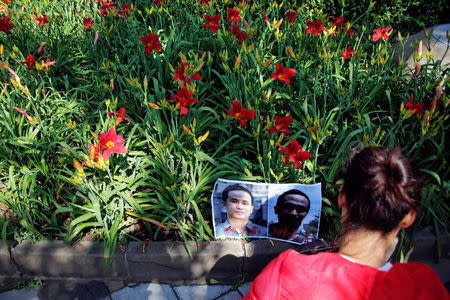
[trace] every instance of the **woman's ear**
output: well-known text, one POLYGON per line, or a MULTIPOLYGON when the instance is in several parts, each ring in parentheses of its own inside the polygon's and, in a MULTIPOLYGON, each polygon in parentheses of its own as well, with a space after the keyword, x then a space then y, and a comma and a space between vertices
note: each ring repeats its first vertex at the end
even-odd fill
POLYGON ((402 228, 406 228, 413 224, 413 223, 415 220, 417 213, 417 211, 415 210, 410 210, 405 216, 400 223, 400 225, 402 228))
POLYGON ((341 186, 338 196, 338 204, 340 208, 343 208, 347 206, 345 195, 345 193, 342 186, 341 186))

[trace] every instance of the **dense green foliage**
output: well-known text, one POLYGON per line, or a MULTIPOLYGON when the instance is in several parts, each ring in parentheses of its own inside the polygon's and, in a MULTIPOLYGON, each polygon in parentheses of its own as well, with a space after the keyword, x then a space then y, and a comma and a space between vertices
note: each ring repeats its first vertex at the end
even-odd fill
POLYGON ((374 5, 367 17, 376 26, 381 27, 389 25, 404 33, 407 32, 414 33, 437 24, 445 24, 450 23, 450 2, 445 0, 401 1, 403 0, 387 1, 359 0, 333 0, 329 1, 314 1, 312 5, 320 7, 328 14, 333 15, 344 15, 351 19, 355 19, 360 16, 364 15, 370 5, 374 5))
POLYGON ((15 25, 8 34, 0 31, 0 80, 2 84, 0 101, 0 205, 2 237, 19 240, 48 238, 75 241, 88 235, 105 242, 108 258, 117 244, 130 238, 187 240, 212 238, 210 196, 213 185, 217 178, 275 182, 323 183, 323 204, 320 233, 325 238, 334 238, 339 230, 339 210, 335 201, 338 189, 339 171, 350 148, 376 144, 402 147, 423 172, 426 184, 418 226, 430 224, 447 226, 449 214, 448 200, 450 192, 448 161, 448 99, 449 81, 441 74, 446 67, 423 51, 416 56, 427 61, 414 73, 399 56, 403 48, 403 39, 399 41, 398 53, 394 53, 390 42, 397 34, 388 29, 378 41, 373 37, 377 22, 369 19, 377 13, 370 10, 354 23, 344 23, 333 27, 333 21, 320 7, 298 6, 287 1, 276 4, 271 1, 233 5, 233 1, 210 1, 209 6, 190 1, 166 1, 162 4, 136 0, 129 13, 118 0, 114 8, 101 10, 102 1, 27 1, 15 0, 0 16, 15 25), (288 146, 294 139, 313 156, 298 169, 279 148, 288 146), (227 115, 234 99, 257 115, 240 128, 239 115, 227 115), (249 37, 242 36, 242 45, 231 31, 232 23, 227 22, 227 8, 239 8, 242 21, 236 25, 249 37), (289 136, 282 132, 268 133, 276 115, 293 117, 289 136), (123 143, 118 137, 108 140, 104 136, 112 127, 124 138, 125 154, 113 154, 103 163, 104 152, 123 143), (221 17, 216 34, 204 26, 204 14, 214 16, 220 13, 221 17), (296 71, 289 84, 275 72, 277 64, 296 71), (309 22, 320 19, 324 28, 315 35, 308 33, 309 22), (175 98, 185 86, 198 101, 175 98), (139 41, 150 32, 156 35, 161 46, 139 41), (183 69, 183 64, 189 63, 184 72, 190 82, 174 79, 177 68, 183 69), (295 9, 299 16, 290 24, 284 12, 295 9), (90 146, 103 141, 103 156, 90 146), (29 54, 34 55, 37 65, 25 63, 29 54), (94 25, 87 30, 83 20, 90 17, 94 25), (37 19, 46 14, 48 22, 40 26, 37 19), (201 80, 194 80, 194 73, 201 75, 201 80), (125 115, 118 114, 121 107, 125 107, 125 115))

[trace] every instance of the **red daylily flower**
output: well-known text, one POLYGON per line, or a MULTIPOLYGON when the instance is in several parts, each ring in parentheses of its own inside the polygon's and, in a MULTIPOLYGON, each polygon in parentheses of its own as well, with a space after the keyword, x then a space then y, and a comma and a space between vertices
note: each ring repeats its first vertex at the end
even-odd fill
POLYGON ((121 13, 126 17, 128 17, 131 13, 132 12, 131 5, 129 4, 124 4, 123 3, 122 8, 120 12, 121 13))
POLYGON ((287 134, 288 137, 290 132, 288 128, 289 127, 292 121, 292 116, 280 117, 277 114, 274 118, 275 122, 275 125, 270 127, 268 131, 270 135, 276 132, 283 132, 287 134))
POLYGON ((295 10, 289 9, 285 12, 285 16, 286 16, 288 20, 288 24, 290 25, 295 21, 298 16, 298 14, 295 10))
POLYGON ((46 14, 42 14, 42 17, 34 17, 34 19, 38 22, 38 26, 44 25, 44 26, 48 23, 48 19, 46 14))
POLYGON ((100 10, 99 12, 101 16, 104 16, 113 10, 116 6, 115 2, 111 1, 111 2, 106 1, 102 1, 102 6, 101 4, 100 10))
POLYGON ((302 150, 302 146, 298 144, 298 142, 294 139, 292 140, 291 140, 289 145, 283 148, 280 144, 278 149, 283 151, 282 159, 283 163, 287 166, 289 166, 289 162, 294 162, 295 164, 295 169, 298 169, 302 167, 301 162, 305 161, 311 158, 312 156, 309 152, 305 151, 302 150))
POLYGON ((343 59, 346 60, 349 58, 350 58, 351 54, 352 55, 356 53, 352 50, 352 46, 349 46, 342 54, 343 59))
POLYGON ((349 36, 353 37, 353 34, 359 34, 351 28, 349 28, 347 32, 347 35, 351 35, 349 36))
POLYGON ((188 108, 186 108, 186 106, 191 105, 197 102, 199 100, 191 97, 193 92, 192 90, 187 90, 187 87, 182 87, 184 88, 180 89, 176 95, 171 95, 171 99, 172 98, 177 100, 175 108, 181 108, 181 115, 186 115, 188 112, 188 108))
POLYGON ((413 105, 414 97, 413 93, 411 93, 410 96, 410 101, 404 103, 407 111, 408 112, 412 114, 418 114, 422 116, 424 115, 424 111, 423 106, 424 108, 424 103, 418 102, 420 103, 414 104, 413 105))
POLYGON ((125 109, 126 108, 122 107, 115 113, 111 112, 107 112, 107 115, 111 117, 116 119, 116 125, 120 124, 121 122, 125 120, 126 121, 129 123, 130 123, 130 121, 129 119, 125 117, 125 109))
POLYGON ((140 37, 139 40, 145 45, 145 49, 144 53, 146 54, 150 54, 152 50, 158 51, 162 49, 162 47, 158 39, 158 37, 157 35, 150 32, 147 36, 140 37))
POLYGON ((221 14, 219 14, 213 17, 208 15, 204 14, 205 24, 204 23, 204 28, 209 28, 214 35, 220 27, 219 22, 219 21, 221 18, 221 14))
POLYGON ((228 15, 227 22, 229 23, 233 22, 240 23, 241 21, 241 19, 239 15, 240 14, 240 10, 238 9, 231 9, 231 8, 227 10, 228 15))
POLYGON ((125 140, 121 135, 117 135, 114 127, 111 127, 109 131, 105 134, 105 133, 100 134, 99 139, 99 144, 101 147, 107 149, 103 151, 103 160, 106 161, 108 160, 112 153, 120 153, 124 154, 128 153, 126 147, 122 144, 125 140))
POLYGON ((276 68, 275 73, 273 73, 271 74, 271 78, 275 79, 279 79, 279 80, 284 82, 289 86, 290 86, 291 80, 290 80, 296 73, 296 71, 297 70, 284 68, 281 64, 277 63, 276 64, 276 68))
POLYGON ((256 112, 245 108, 241 106, 240 102, 236 100, 235 100, 233 101, 232 102, 232 108, 227 111, 227 115, 232 116, 238 121, 239 121, 240 125, 241 128, 246 126, 246 121, 253 119, 256 115, 256 112))
POLYGON ((151 1, 155 4, 159 4, 157 5, 163 4, 164 0, 153 0, 151 1))
POLYGON ((390 25, 389 27, 382 29, 380 28, 373 30, 374 34, 372 36, 372 41, 377 41, 380 39, 386 40, 386 42, 389 38, 390 32, 389 32, 392 28, 390 25))
POLYGON ((192 80, 196 81, 200 81, 202 78, 200 74, 198 73, 194 73, 192 76, 192 80))
POLYGON ((33 69, 35 66, 36 65, 34 56, 31 54, 29 54, 28 56, 27 54, 26 61, 22 62, 19 63, 23 65, 25 65, 26 64, 29 70, 33 69))
POLYGON ((239 29, 239 26, 235 24, 233 24, 231 29, 228 31, 234 34, 235 38, 237 38, 240 45, 241 44, 243 43, 243 39, 248 39, 248 35, 239 29))
POLYGON ((11 23, 10 22, 10 16, 8 16, 0 15, 0 32, 5 32, 6 34, 10 34, 10 29, 14 27, 15 25, 11 23))
POLYGON ((311 33, 313 36, 317 36, 318 34, 319 33, 326 30, 326 28, 322 26, 321 27, 322 21, 319 19, 315 21, 312 21, 306 20, 306 23, 308 27, 305 31, 305 34, 311 33))
MULTIPOLYGON (((191 72, 190 73, 189 68, 190 64, 185 62, 181 62, 179 68, 178 66, 173 79, 175 80, 179 80, 184 82, 184 84, 190 84, 190 80, 189 76, 191 72), (187 73, 186 70, 186 69, 188 69, 187 73)), ((192 80, 197 81, 201 80, 202 78, 197 72, 193 74, 192 75, 192 80)))
POLYGON ((331 18, 333 21, 332 26, 331 24, 332 28, 334 26, 341 31, 342 29, 342 25, 344 22, 344 18, 343 16, 337 17, 331 16, 331 18))
POLYGON ((173 78, 174 80, 178 80, 182 81, 186 84, 190 84, 190 80, 186 72, 185 73, 186 66, 187 68, 190 64, 185 62, 181 62, 177 69, 173 78))
POLYGON ((92 18, 90 16, 88 17, 83 18, 83 24, 85 25, 85 29, 87 30, 91 29, 89 28, 94 25, 92 18))

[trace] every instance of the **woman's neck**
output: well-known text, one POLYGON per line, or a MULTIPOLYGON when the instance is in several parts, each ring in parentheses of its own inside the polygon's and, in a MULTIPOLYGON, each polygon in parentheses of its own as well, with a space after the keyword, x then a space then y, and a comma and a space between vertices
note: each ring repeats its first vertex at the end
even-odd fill
POLYGON ((358 263, 376 268, 382 267, 386 262, 386 254, 390 246, 394 240, 398 232, 399 231, 394 231, 385 235, 378 231, 372 231, 364 229, 359 229, 346 233, 341 240, 341 246, 339 249, 339 253, 358 263))

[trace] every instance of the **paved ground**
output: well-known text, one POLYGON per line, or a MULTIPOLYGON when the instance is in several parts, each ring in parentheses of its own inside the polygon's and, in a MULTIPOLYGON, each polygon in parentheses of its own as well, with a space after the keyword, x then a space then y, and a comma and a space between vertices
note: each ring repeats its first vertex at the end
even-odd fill
POLYGON ((173 286, 166 284, 160 284, 148 283, 125 287, 114 292, 110 293, 106 285, 100 282, 90 282, 92 283, 82 285, 78 284, 71 290, 63 291, 56 295, 54 294, 50 297, 46 297, 45 293, 49 291, 45 287, 28 290, 24 289, 7 291, 9 292, 0 293, 0 300, 27 300, 50 299, 58 299, 101 300, 111 299, 114 300, 160 299, 175 300, 188 300, 192 299, 199 300, 227 300, 240 299, 249 292, 250 283, 246 283, 239 286, 209 285, 173 286))

